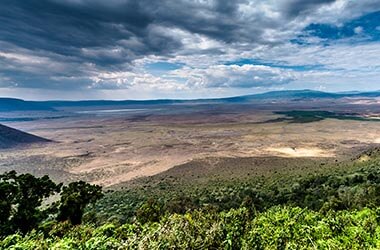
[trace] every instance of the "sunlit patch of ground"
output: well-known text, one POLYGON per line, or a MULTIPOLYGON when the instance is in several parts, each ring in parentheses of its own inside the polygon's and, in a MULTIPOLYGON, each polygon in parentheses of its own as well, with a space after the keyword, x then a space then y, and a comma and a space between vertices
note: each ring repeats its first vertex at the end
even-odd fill
POLYGON ((286 147, 270 147, 266 148, 267 151, 273 153, 278 153, 282 156, 291 157, 333 157, 336 155, 332 152, 331 152, 318 148, 306 148, 286 147))
POLYGON ((380 117, 376 116, 368 116, 370 117, 365 117, 369 119, 380 120, 380 117))
POLYGON ((371 159, 370 156, 366 155, 361 155, 363 156, 359 156, 361 157, 356 161, 361 162, 365 162, 370 160, 371 159))
POLYGON ((359 105, 367 105, 380 104, 380 98, 375 98, 371 99, 360 99, 349 101, 350 104, 359 105))

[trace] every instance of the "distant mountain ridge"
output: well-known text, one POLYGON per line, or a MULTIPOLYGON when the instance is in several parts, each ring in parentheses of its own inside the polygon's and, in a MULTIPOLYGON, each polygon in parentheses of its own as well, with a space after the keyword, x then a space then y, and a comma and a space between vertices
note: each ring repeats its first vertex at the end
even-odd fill
POLYGON ((50 140, 34 135, 15 129, 0 124, 0 149, 10 148, 27 144, 36 143, 50 142, 50 140))
POLYGON ((0 112, 17 111, 21 111, 25 110, 29 111, 34 110, 40 110, 51 111, 55 110, 51 106, 44 102, 32 101, 26 101, 21 99, 11 98, 0 98, 0 112))
POLYGON ((319 91, 309 90, 292 90, 278 91, 274 91, 258 94, 228 98, 223 99, 239 99, 243 100, 276 99, 289 99, 300 98, 304 99, 323 98, 330 98, 334 99, 341 98, 368 97, 380 97, 380 91, 366 92, 356 92, 338 93, 334 93, 319 91))
POLYGON ((222 103, 249 103, 250 101, 269 100, 287 100, 310 99, 314 99, 318 98, 323 99, 356 98, 354 97, 371 98, 380 97, 380 91, 364 92, 349 92, 333 93, 310 90, 295 90, 275 91, 258 94, 223 98, 195 99, 190 100, 172 99, 142 100, 123 100, 119 101, 111 100, 92 100, 70 101, 27 101, 19 99, 9 98, 0 98, 0 112, 15 111, 37 110, 46 111, 53 111, 57 108, 64 107, 86 107, 120 105, 158 105, 185 104, 222 103))

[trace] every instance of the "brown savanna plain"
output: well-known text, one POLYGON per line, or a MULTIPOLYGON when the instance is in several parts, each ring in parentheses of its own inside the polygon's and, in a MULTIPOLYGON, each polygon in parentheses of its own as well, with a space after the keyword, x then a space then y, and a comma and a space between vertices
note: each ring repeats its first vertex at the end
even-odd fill
MULTIPOLYGON (((290 166, 306 166, 310 168, 317 168, 326 162, 346 161, 350 159, 360 152, 380 144, 380 113, 380 104, 379 100, 355 99, 293 101, 241 104, 217 104, 207 105, 189 104, 161 105, 138 107, 102 107, 91 109, 61 108, 62 117, 58 119, 38 119, 27 121, 13 121, 3 122, 5 125, 20 129, 54 141, 54 142, 9 149, 0 151, 0 168, 2 172, 14 169, 20 172, 28 172, 38 175, 48 174, 54 181, 67 182, 80 179, 108 187, 122 186, 141 177, 169 175, 187 179, 198 178, 205 176, 222 176, 232 178, 255 174, 264 174, 269 171, 280 171, 290 166), (361 119, 339 119, 322 117, 319 121, 301 122, 294 120, 280 120, 286 116, 275 112, 288 110, 319 111, 354 114, 361 119)), ((13 113, 12 116, 26 116, 22 113, 13 113)))

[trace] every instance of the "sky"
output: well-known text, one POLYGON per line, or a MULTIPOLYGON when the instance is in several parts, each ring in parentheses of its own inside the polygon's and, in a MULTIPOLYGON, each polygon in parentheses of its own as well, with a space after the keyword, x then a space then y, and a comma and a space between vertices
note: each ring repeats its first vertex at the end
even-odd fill
POLYGON ((380 90, 380 0, 374 0, 199 0, 2 0, 0 10, 0 95, 33 100, 72 99, 150 99, 173 98, 183 99, 234 96, 278 90, 308 89, 332 92, 380 90))

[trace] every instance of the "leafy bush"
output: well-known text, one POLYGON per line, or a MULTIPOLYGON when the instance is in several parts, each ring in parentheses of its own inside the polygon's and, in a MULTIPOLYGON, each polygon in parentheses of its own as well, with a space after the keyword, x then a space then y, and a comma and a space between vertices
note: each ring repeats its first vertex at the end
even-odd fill
POLYGON ((347 211, 331 211, 326 214, 299 207, 282 207, 276 206, 264 212, 251 214, 247 208, 232 209, 228 211, 216 213, 198 210, 181 215, 175 214, 162 216, 159 222, 150 222, 143 224, 138 223, 126 224, 118 227, 112 224, 106 224, 99 228, 84 225, 75 227, 62 236, 47 236, 33 231, 24 237, 17 234, 6 237, 0 243, 0 249, 138 249, 323 249, 327 248, 334 249, 368 249, 380 247, 380 228, 379 221, 380 209, 374 209, 366 208, 361 210, 347 211))

